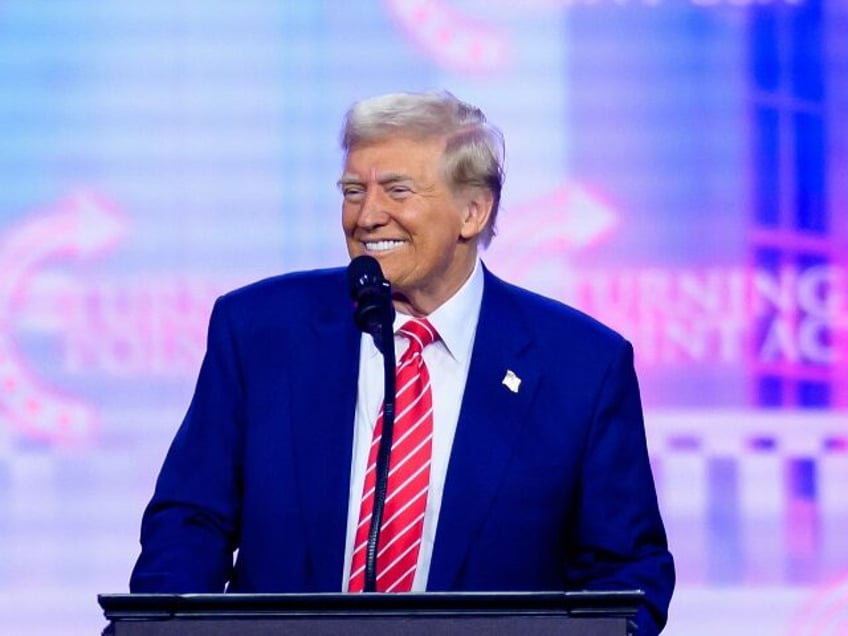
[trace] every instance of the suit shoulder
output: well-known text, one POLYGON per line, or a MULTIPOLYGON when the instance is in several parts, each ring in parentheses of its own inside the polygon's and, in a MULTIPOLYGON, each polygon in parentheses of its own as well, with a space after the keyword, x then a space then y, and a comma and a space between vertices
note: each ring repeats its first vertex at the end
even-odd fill
POLYGON ((545 340, 551 339, 555 341, 565 337, 574 342, 582 342, 590 346, 602 345, 616 347, 623 346, 627 342, 619 332, 586 313, 563 302, 526 289, 491 276, 493 286, 508 297, 536 332, 543 336, 545 340))
POLYGON ((236 317, 249 315, 254 320, 264 315, 268 317, 276 317, 282 312, 289 316, 314 315, 316 311, 322 311, 331 306, 348 307, 350 302, 345 268, 332 268, 293 272, 265 278, 233 290, 219 297, 216 303, 216 308, 236 317))

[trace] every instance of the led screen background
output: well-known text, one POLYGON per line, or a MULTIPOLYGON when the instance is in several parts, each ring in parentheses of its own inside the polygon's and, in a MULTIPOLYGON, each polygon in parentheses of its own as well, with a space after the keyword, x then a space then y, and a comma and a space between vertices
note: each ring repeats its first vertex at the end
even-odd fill
POLYGON ((191 396, 212 302, 218 294, 252 280, 295 269, 343 265, 347 261, 339 224, 339 122, 351 101, 384 91, 445 88, 482 107, 507 139, 507 181, 498 235, 483 260, 501 276, 583 308, 623 332, 636 346, 652 460, 679 578, 667 634, 834 634, 848 631, 848 255, 848 9, 839 0, 530 0, 391 0, 359 2, 242 1, 46 2, 0 1, 0 625, 2 633, 89 634, 104 626, 95 594, 124 591, 137 549, 138 523, 161 461, 191 396))

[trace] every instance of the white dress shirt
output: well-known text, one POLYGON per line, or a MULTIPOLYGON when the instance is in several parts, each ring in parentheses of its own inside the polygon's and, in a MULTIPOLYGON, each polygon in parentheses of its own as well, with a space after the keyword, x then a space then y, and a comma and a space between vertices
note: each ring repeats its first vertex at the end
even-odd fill
MULTIPOLYGON (((439 340, 424 349, 423 356, 430 375, 433 404, 433 431, 429 489, 418 562, 411 591, 424 591, 426 587, 449 459, 465 387, 483 293, 483 270, 478 260, 470 277, 452 297, 427 317, 440 336, 439 340)), ((361 341, 358 386, 350 486, 346 542, 342 590, 347 591, 356 530, 359 520, 363 486, 374 429, 384 396, 383 360, 370 335, 363 334, 361 341)), ((408 339, 397 334, 398 328, 412 317, 398 313, 394 322, 396 356, 399 361, 408 344, 408 339)))

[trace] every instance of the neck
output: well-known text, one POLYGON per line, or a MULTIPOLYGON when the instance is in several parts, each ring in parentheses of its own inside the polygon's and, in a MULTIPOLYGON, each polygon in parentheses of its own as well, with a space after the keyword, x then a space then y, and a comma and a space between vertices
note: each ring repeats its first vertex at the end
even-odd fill
POLYGON ((394 306, 397 312, 417 318, 422 318, 431 314, 455 295, 466 283, 474 271, 477 259, 476 252, 468 265, 464 266, 464 275, 453 278, 459 282, 451 286, 438 290, 435 294, 427 290, 415 290, 408 292, 398 289, 393 289, 392 297, 394 306))

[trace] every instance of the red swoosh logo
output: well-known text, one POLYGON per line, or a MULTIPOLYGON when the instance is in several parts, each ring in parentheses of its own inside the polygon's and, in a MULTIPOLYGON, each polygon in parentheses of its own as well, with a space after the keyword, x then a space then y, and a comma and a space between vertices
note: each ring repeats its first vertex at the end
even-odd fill
POLYGON ((115 208, 91 193, 80 192, 30 216, 17 226, 10 228, 0 240, 0 407, 11 424, 33 437, 61 442, 79 441, 92 435, 97 425, 97 418, 93 408, 81 400, 63 393, 39 379, 26 363, 13 338, 13 316, 30 278, 44 263, 58 257, 89 258, 113 246, 124 235, 124 221, 115 208))

